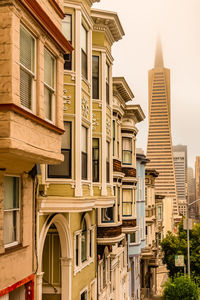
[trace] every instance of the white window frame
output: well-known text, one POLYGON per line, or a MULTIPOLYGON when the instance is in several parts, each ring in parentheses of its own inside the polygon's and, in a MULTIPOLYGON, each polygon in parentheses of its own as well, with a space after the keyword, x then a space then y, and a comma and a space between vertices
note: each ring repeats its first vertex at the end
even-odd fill
MULTIPOLYGON (((28 28, 26 28, 21 22, 20 24, 20 31, 21 29, 21 28, 27 32, 34 40, 34 72, 31 71, 24 66, 20 61, 20 58, 19 61, 20 69, 21 69, 26 72, 30 75, 32 76, 32 84, 31 97, 32 95, 31 104, 31 109, 28 108, 22 104, 21 103, 21 99, 20 102, 21 106, 26 110, 35 114, 36 112, 36 70, 37 68, 36 63, 37 59, 36 55, 37 55, 36 49, 37 49, 36 39, 35 37, 28 28)), ((20 80, 21 82, 21 79, 20 80)))
MULTIPOLYGON (((52 91, 51 106, 51 114, 52 114, 51 118, 52 118, 51 120, 47 118, 45 109, 45 120, 49 122, 50 123, 54 124, 55 122, 55 107, 56 89, 56 68, 57 63, 56 58, 49 49, 45 46, 44 49, 44 57, 45 55, 45 51, 47 51, 49 55, 53 58, 54 64, 53 62, 54 74, 54 87, 49 86, 45 81, 45 77, 44 80, 44 94, 45 92, 45 86, 51 93, 52 91)), ((45 65, 45 59, 44 61, 44 67, 45 65)), ((44 106, 45 108, 45 104, 44 102, 44 106)))
MULTIPOLYGON (((95 225, 91 225, 93 226, 87 227, 87 258, 86 260, 82 262, 81 259, 81 241, 82 229, 75 232, 74 233, 74 275, 79 272, 88 265, 94 262, 94 235, 95 225), (76 238, 78 235, 78 267, 76 264, 76 238), (90 230, 91 232, 91 256, 89 255, 90 253, 90 230)), ((87 225, 87 222, 86 223, 87 225)))
MULTIPOLYGON (((20 238, 21 238, 20 234, 21 222, 21 177, 16 175, 13 175, 7 174, 3 177, 15 177, 19 178, 19 208, 17 209, 11 209, 5 210, 4 208, 4 211, 19 211, 19 217, 18 224, 16 224, 16 227, 18 227, 16 230, 17 240, 7 244, 4 244, 4 247, 5 249, 8 248, 18 245, 20 242, 20 238)), ((5 199, 4 200, 5 202, 5 199)))
POLYGON ((85 288, 80 291, 80 300, 81 300, 81 295, 85 292, 87 292, 87 300, 89 300, 88 295, 88 286, 85 287, 85 288))

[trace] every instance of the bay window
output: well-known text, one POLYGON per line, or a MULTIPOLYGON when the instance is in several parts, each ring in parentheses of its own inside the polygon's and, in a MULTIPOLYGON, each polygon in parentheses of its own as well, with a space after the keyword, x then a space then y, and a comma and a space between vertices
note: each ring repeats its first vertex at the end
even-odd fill
POLYGON ((5 176, 4 179, 4 227, 3 225, 4 231, 4 243, 5 247, 13 246, 18 244, 20 239, 20 179, 19 177, 9 176, 5 176))
POLYGON ((99 182, 99 139, 97 138, 93 138, 92 149, 92 157, 93 163, 92 167, 93 173, 93 182, 99 182))
MULTIPOLYGON (((72 15, 68 14, 66 14, 62 22, 62 30, 63 34, 70 43, 72 44, 72 15)), ((72 53, 68 53, 64 54, 64 69, 67 70, 72 70, 72 53)))
POLYGON ((87 65, 87 31, 83 25, 81 27, 81 44, 82 60, 82 75, 87 79, 88 72, 87 65))
POLYGON ((82 142, 81 146, 82 154, 82 179, 87 180, 87 172, 88 166, 87 166, 88 164, 87 159, 88 161, 87 154, 87 128, 83 126, 82 127, 82 142))
POLYGON ((102 208, 101 216, 102 214, 102 223, 105 223, 114 222, 114 208, 115 206, 111 207, 105 208, 102 208))
POLYGON ((132 216, 133 197, 133 190, 131 189, 123 189, 122 191, 123 195, 122 200, 122 215, 126 217, 128 216, 132 216))
POLYGON ((44 97, 45 115, 46 119, 51 120, 49 121, 54 121, 54 109, 55 103, 54 105, 55 99, 55 77, 56 61, 53 55, 45 48, 44 51, 44 97))
POLYGON ((35 39, 29 31, 22 25, 20 27, 20 97, 21 105, 31 110, 33 110, 33 105, 35 90, 34 79, 35 81, 35 72, 36 68, 35 63, 35 39))
POLYGON ((106 180, 108 184, 110 181, 110 143, 108 142, 106 142, 106 180))
POLYGON ((132 163, 132 138, 124 137, 122 139, 122 163, 125 164, 131 165, 132 163))
POLYGON ((55 165, 48 165, 48 177, 51 178, 71 178, 71 168, 72 164, 71 159, 71 151, 72 151, 71 147, 72 141, 71 142, 72 132, 72 126, 71 122, 64 122, 64 126, 65 132, 62 137, 61 153, 64 155, 64 161, 59 164, 55 165))
POLYGON ((92 56, 92 94, 93 99, 99 99, 99 56, 92 56))

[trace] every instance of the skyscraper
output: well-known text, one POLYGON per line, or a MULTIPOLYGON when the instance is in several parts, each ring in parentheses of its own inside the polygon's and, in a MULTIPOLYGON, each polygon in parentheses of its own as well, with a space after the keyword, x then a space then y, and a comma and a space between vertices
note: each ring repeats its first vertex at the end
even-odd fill
POLYGON ((178 215, 178 211, 177 194, 175 178, 174 163, 172 147, 171 130, 171 118, 170 95, 170 70, 164 67, 161 43, 158 39, 156 50, 155 61, 154 68, 149 71, 149 120, 148 140, 147 149, 147 156, 150 160, 148 166, 157 170, 159 174, 155 184, 157 194, 158 193, 173 198, 173 211, 174 215, 178 215))

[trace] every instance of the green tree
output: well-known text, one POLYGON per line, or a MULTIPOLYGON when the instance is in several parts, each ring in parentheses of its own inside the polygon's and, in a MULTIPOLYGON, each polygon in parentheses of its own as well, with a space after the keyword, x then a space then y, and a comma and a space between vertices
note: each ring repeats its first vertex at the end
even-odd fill
MULTIPOLYGON (((178 233, 176 235, 170 232, 167 233, 166 237, 162 240, 161 245, 164 256, 163 257, 163 263, 166 264, 167 268, 169 271, 169 276, 173 278, 179 273, 183 273, 184 271, 183 267, 175 267, 175 255, 184 255, 185 263, 187 267, 187 232, 183 228, 183 219, 179 225, 178 233)), ((200 225, 198 222, 190 232, 190 253, 191 269, 191 273, 194 278, 196 278, 196 281, 199 281, 199 286, 200 284, 200 229, 200 225)))
POLYGON ((199 294, 199 290, 197 284, 193 281, 187 276, 181 276, 173 279, 169 279, 165 284, 163 295, 164 299, 167 300, 172 300, 170 299, 179 300, 198 300, 199 294))

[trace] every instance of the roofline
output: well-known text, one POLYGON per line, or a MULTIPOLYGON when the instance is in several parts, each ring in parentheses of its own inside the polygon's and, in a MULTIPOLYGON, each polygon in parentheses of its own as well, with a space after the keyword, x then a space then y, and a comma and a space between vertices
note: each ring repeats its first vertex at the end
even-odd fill
POLYGON ((122 87, 127 94, 127 96, 125 100, 122 94, 118 89, 118 91, 126 103, 127 102, 131 100, 135 97, 132 91, 125 78, 123 77, 113 77, 113 87, 122 85, 122 87))
POLYGON ((137 119, 137 123, 138 123, 144 120, 146 117, 140 105, 138 104, 134 104, 136 105, 126 105, 126 108, 125 109, 126 113, 133 114, 135 115, 137 119))

